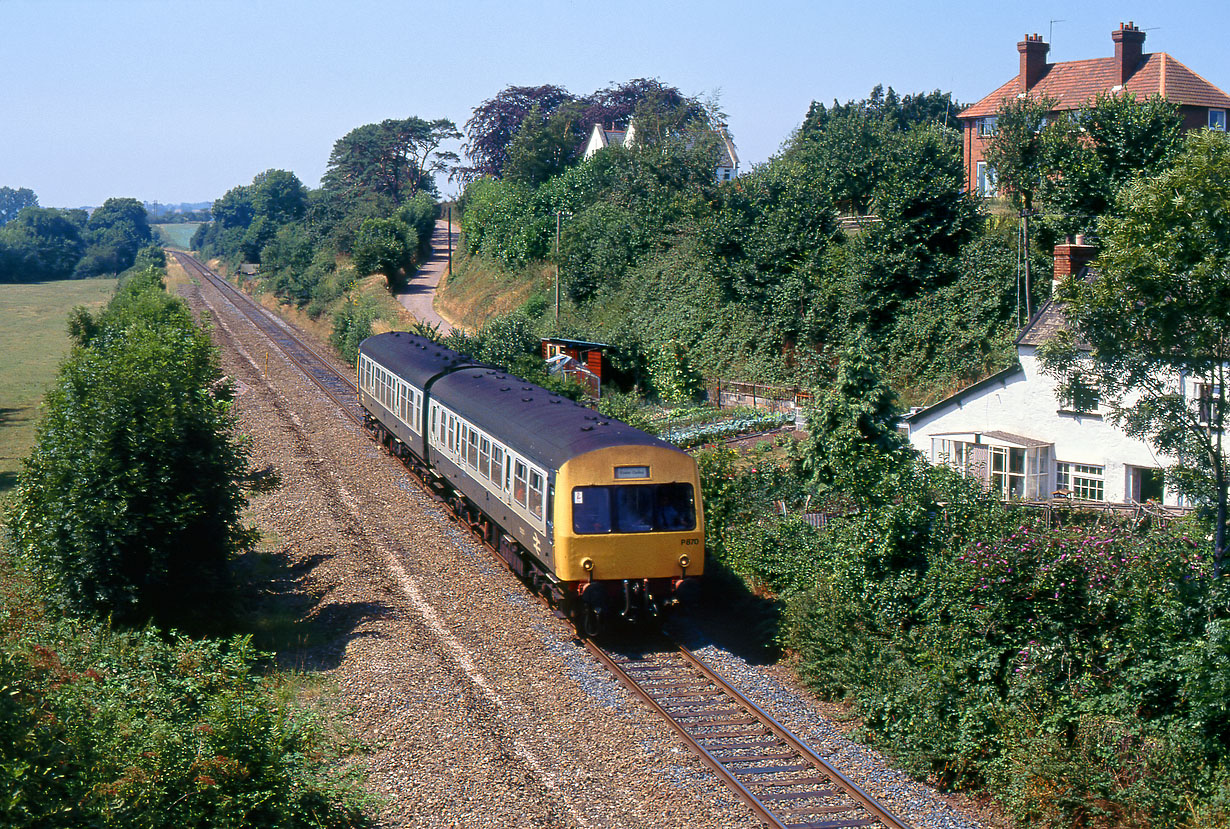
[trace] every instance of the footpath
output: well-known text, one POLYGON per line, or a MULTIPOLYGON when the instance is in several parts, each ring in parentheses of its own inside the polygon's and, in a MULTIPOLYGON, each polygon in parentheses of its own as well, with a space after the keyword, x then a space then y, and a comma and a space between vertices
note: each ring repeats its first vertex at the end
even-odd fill
POLYGON ((405 290, 395 295, 399 302, 421 322, 438 327, 441 334, 448 334, 454 327, 434 310, 434 296, 439 283, 447 272, 450 253, 454 249, 460 228, 456 225, 452 226, 451 241, 448 223, 444 220, 437 220, 432 238, 432 253, 410 279, 405 290))

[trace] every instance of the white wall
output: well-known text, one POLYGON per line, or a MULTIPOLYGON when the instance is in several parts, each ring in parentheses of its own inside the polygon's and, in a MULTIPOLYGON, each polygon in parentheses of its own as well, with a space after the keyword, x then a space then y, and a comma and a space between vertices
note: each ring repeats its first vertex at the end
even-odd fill
MULTIPOLYGON (((1123 502, 1130 497, 1131 467, 1161 468, 1171 460, 1156 453, 1144 442, 1131 438, 1101 417, 1085 414, 1063 413, 1055 394, 1056 381, 1042 372, 1033 346, 1019 346, 1021 371, 1007 377, 1005 381, 966 395, 959 394, 933 413, 908 423, 911 444, 932 461, 932 436, 948 433, 1000 431, 1054 444, 1054 461, 1104 466, 1104 493, 1106 501, 1123 502)), ((1177 504, 1177 496, 1167 490, 1164 501, 1168 504, 1177 504)), ((1054 489, 1054 468, 1052 464, 1050 490, 1054 489)), ((993 437, 984 442, 995 444, 993 437)))

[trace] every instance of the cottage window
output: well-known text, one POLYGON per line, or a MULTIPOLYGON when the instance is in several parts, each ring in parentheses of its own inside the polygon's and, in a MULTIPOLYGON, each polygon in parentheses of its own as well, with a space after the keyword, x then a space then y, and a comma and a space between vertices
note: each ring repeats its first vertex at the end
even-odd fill
POLYGON ((1026 450, 1022 448, 997 446, 992 448, 991 484, 993 489, 1004 499, 1026 497, 1026 465, 1025 460, 1026 450))
POLYGON ((993 137, 997 132, 997 116, 990 116, 977 119, 977 129, 979 137, 993 137))
POLYGON ((1068 491, 1077 498, 1094 501, 1104 501, 1104 466, 1099 466, 1061 462, 1056 464, 1056 483, 1058 489, 1068 491))
POLYGON ((1208 112, 1208 128, 1213 130, 1222 131, 1226 131, 1227 124, 1226 119, 1226 109, 1210 109, 1208 112))

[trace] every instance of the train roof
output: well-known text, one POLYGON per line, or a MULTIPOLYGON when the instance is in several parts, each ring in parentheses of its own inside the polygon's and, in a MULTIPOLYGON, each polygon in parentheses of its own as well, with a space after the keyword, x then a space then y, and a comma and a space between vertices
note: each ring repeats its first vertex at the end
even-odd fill
POLYGON ((621 422, 602 415, 571 400, 408 332, 390 332, 366 338, 360 345, 360 351, 422 390, 430 385, 431 396, 471 422, 533 459, 555 469, 571 458, 590 451, 615 446, 643 445, 678 451, 678 447, 621 422))
POLYGON ((368 356, 395 374, 401 377, 420 389, 425 389, 433 378, 461 367, 481 365, 468 356, 460 354, 437 344, 423 337, 405 332, 389 332, 365 338, 360 344, 360 353, 368 356))
POLYGON ((650 446, 679 452, 678 447, 523 380, 488 367, 475 367, 453 372, 437 381, 433 387, 433 397, 460 415, 534 460, 556 469, 571 458, 598 449, 617 446, 650 446))

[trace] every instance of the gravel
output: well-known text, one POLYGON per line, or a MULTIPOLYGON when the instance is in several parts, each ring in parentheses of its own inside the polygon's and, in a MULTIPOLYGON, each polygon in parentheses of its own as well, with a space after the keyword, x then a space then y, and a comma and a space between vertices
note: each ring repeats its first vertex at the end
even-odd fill
MULTIPOLYGON (((350 730, 367 748, 358 759, 379 805, 377 824, 389 827, 753 827, 761 824, 673 734, 586 652, 567 623, 557 618, 450 520, 440 506, 338 410, 207 283, 182 289, 196 311, 212 318, 225 372, 237 381, 236 411, 241 430, 250 437, 252 466, 277 470, 281 485, 273 492, 252 496, 251 517, 288 575, 266 598, 302 607, 300 644, 277 655, 283 666, 332 676, 350 730)), ((869 792, 886 798, 906 821, 918 827, 975 827, 981 824, 953 809, 942 796, 888 767, 883 757, 851 741, 779 670, 752 665, 691 630, 697 652, 782 723, 795 730, 869 792)))

